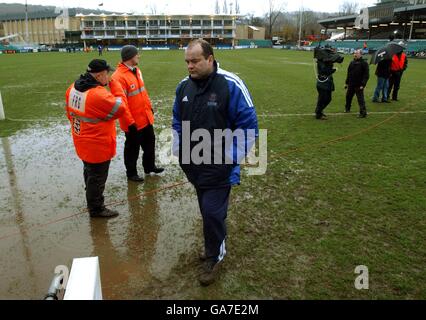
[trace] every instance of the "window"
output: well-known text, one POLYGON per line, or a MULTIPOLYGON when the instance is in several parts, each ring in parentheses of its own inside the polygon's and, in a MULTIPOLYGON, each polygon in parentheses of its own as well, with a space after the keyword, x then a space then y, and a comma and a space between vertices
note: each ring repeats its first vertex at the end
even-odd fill
POLYGON ((95 27, 98 28, 103 28, 104 26, 104 21, 95 21, 95 27))
POLYGON ((147 23, 147 21, 143 20, 138 20, 138 27, 141 28, 145 28, 147 23))
POLYGON ((115 26, 114 21, 113 21, 109 20, 111 21, 106 21, 106 24, 107 28, 113 28, 115 26))
POLYGON ((222 20, 214 20, 214 25, 215 27, 222 26, 223 25, 222 20))
POLYGON ((181 22, 181 26, 190 26, 190 20, 182 20, 181 22))
POLYGON ((125 27, 125 21, 123 20, 117 20, 116 23, 116 27, 125 27))
POLYGON ((174 27, 176 27, 180 26, 180 21, 178 20, 172 20, 170 25, 174 27))
POLYGON ((128 27, 136 27, 136 20, 131 20, 127 21, 127 23, 128 27))
POLYGON ((225 20, 224 23, 225 26, 233 26, 233 21, 231 20, 225 20))
POLYGON ((192 26, 201 26, 201 20, 193 20, 192 22, 192 26))
POLYGON ((203 20, 202 23, 203 26, 211 26, 211 20, 203 20))

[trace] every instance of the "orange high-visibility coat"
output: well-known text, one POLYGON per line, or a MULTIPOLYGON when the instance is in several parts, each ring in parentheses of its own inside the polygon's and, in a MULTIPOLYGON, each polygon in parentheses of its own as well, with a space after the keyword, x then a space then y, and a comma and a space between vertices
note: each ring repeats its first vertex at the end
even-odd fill
POLYGON ((399 59, 398 55, 394 55, 392 61, 391 70, 394 72, 402 71, 405 69, 405 65, 407 57, 405 53, 402 53, 400 58, 399 59))
POLYGON ((85 162, 93 164, 102 163, 111 160, 116 154, 116 131, 115 120, 121 117, 126 111, 126 104, 125 95, 119 83, 113 80, 110 84, 111 93, 105 88, 100 85, 85 92, 80 92, 76 90, 73 83, 66 92, 66 112, 71 124, 73 140, 78 157, 85 162))
POLYGON ((133 124, 135 124, 138 130, 144 129, 146 127, 154 124, 154 116, 150 99, 144 83, 143 77, 140 69, 136 67, 134 74, 124 63, 120 63, 112 77, 120 83, 126 95, 128 111, 125 114, 120 120, 120 126, 123 131, 128 132, 128 127, 133 124))

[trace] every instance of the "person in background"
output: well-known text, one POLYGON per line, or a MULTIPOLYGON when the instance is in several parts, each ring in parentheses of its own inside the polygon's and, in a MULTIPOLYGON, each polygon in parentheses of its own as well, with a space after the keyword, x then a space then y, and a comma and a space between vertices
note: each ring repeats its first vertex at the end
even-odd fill
POLYGON ((398 95, 403 74, 406 70, 408 66, 408 60, 406 55, 402 50, 401 52, 393 56, 391 67, 391 75, 389 81, 388 97, 391 97, 392 92, 392 101, 398 101, 398 95))
POLYGON ((346 101, 345 112, 348 113, 351 111, 351 106, 354 95, 356 94, 358 101, 360 109, 359 118, 367 118, 366 102, 365 104, 364 90, 366 86, 369 79, 369 66, 366 60, 362 56, 362 51, 357 49, 354 53, 354 60, 350 64, 348 68, 348 72, 346 82, 346 90, 347 88, 346 101))
POLYGON ((154 114, 151 101, 147 92, 141 70, 137 67, 140 61, 138 50, 135 46, 127 45, 122 48, 121 53, 122 62, 118 66, 112 77, 120 83, 126 95, 128 109, 124 117, 120 118, 120 125, 126 136, 124 152, 124 158, 127 177, 129 181, 142 183, 145 179, 138 175, 137 164, 141 147, 143 151, 143 164, 145 175, 163 173, 164 169, 156 166, 155 161, 156 156, 155 151, 156 139, 154 129, 154 114))
POLYGON ((377 85, 374 93, 373 102, 377 104, 380 100, 380 95, 382 95, 382 97, 381 102, 386 103, 390 103, 388 94, 389 84, 389 79, 391 75, 391 60, 384 60, 380 62, 379 62, 376 69, 377 83, 377 85))

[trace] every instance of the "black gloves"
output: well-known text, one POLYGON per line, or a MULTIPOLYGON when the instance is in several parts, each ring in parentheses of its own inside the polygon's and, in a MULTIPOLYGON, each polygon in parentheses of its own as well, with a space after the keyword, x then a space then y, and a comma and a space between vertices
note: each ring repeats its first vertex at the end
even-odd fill
POLYGON ((128 129, 129 134, 133 135, 137 134, 138 130, 137 129, 136 124, 133 124, 129 126, 128 129))

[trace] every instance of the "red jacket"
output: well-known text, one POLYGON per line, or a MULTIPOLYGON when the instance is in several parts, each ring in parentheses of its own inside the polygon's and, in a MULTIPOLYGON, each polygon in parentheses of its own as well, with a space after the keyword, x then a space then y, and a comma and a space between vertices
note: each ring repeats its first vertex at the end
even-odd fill
POLYGON ((123 131, 128 132, 128 127, 133 124, 136 124, 137 129, 140 130, 150 125, 154 125, 154 116, 150 99, 143 80, 142 74, 139 68, 135 67, 135 73, 127 67, 124 63, 120 63, 112 77, 120 83, 126 95, 126 99, 128 108, 124 116, 120 120, 120 126, 123 131))
POLYGON ((126 110, 126 97, 119 83, 115 81, 110 82, 111 93, 105 88, 100 85, 89 89, 84 92, 80 92, 75 88, 76 84, 72 84, 68 89, 66 93, 66 108, 67 116, 71 123, 73 140, 77 154, 81 160, 92 164, 101 163, 111 160, 116 154, 116 131, 115 120, 123 116, 126 110))

